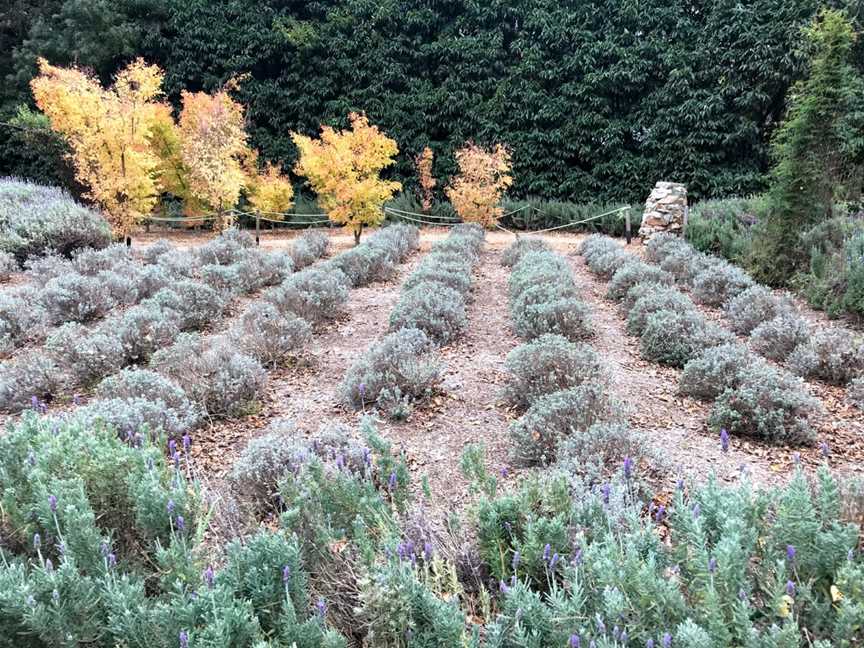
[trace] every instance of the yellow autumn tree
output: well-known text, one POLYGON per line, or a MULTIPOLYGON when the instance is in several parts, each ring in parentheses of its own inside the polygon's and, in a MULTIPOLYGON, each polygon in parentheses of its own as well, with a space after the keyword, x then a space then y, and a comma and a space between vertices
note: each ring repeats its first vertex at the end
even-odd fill
POLYGON ((432 173, 433 158, 434 156, 433 151, 427 145, 415 161, 420 187, 422 206, 423 211, 427 213, 431 211, 434 197, 433 191, 437 183, 432 173))
POLYGON ((234 221, 226 212, 235 207, 246 182, 242 161, 247 151, 247 134, 244 127, 243 108, 223 89, 211 95, 203 92, 190 93, 185 91, 181 94, 182 108, 179 118, 180 159, 187 168, 188 187, 191 194, 197 201, 217 212, 221 216, 216 222, 216 229, 224 229, 234 221))
POLYGON ((282 214, 290 209, 293 204, 293 188, 289 180, 282 174, 281 169, 278 165, 267 163, 262 170, 258 171, 256 167, 248 170, 246 193, 248 201, 257 212, 265 214, 272 218, 283 220, 282 214))
POLYGON ((30 83, 37 105, 49 119, 52 129, 62 134, 69 145, 77 179, 88 188, 88 197, 103 209, 116 235, 128 238, 137 222, 152 211, 159 194, 158 184, 160 159, 151 146, 154 124, 167 107, 155 100, 161 93, 163 74, 157 66, 147 65, 141 58, 133 62, 118 74, 112 87, 104 89, 97 79, 77 68, 58 68, 39 58, 39 73, 30 83))
POLYGON ((502 195, 512 183, 510 154, 505 147, 500 144, 491 149, 485 149, 469 141, 464 147, 455 152, 455 156, 459 171, 445 191, 454 208, 463 221, 480 223, 485 227, 493 227, 504 212, 499 205, 502 195))
POLYGON ((402 185, 398 182, 385 180, 380 177, 381 170, 393 164, 398 151, 397 143, 385 135, 362 114, 350 113, 350 129, 340 131, 327 126, 322 126, 320 139, 316 140, 296 133, 290 135, 301 153, 294 172, 305 177, 308 183, 318 196, 318 202, 333 222, 346 226, 353 232, 356 245, 360 239, 364 227, 380 224, 384 218, 383 205, 402 185))

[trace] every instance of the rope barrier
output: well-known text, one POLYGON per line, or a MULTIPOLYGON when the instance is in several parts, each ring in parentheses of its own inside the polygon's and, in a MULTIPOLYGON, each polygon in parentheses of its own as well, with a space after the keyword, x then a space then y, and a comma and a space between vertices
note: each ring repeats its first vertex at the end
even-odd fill
MULTIPOLYGON (((257 217, 260 221, 283 224, 286 225, 306 225, 328 223, 332 222, 328 219, 307 221, 292 221, 272 219, 264 217, 257 217)), ((312 214, 309 216, 319 216, 316 214, 312 214)))
POLYGON ((403 215, 397 215, 398 218, 426 225, 433 226, 444 226, 442 227, 454 226, 459 224, 462 222, 453 222, 449 223, 433 222, 416 219, 409 216, 403 215))
POLYGON ((146 220, 157 222, 199 222, 203 221, 216 220, 219 216, 208 216, 186 217, 160 217, 150 216, 146 220))
POLYGON ((532 234, 539 234, 566 228, 592 221, 612 214, 625 211, 630 209, 630 205, 587 218, 582 220, 540 230, 531 231, 532 234))
POLYGON ((432 214, 426 214, 414 212, 407 211, 385 206, 384 209, 385 213, 388 212, 396 214, 401 214, 436 219, 444 220, 459 221, 459 219, 455 217, 445 216, 440 216, 432 214))

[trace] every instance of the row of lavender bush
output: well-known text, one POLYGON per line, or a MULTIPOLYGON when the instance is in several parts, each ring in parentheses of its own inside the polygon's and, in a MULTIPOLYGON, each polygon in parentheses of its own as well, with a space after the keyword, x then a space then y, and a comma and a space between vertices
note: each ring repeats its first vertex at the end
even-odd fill
POLYGON ((617 465, 623 460, 641 462, 650 454, 644 439, 626 425, 622 405, 609 393, 609 377, 594 349, 584 341, 594 335, 590 309, 581 299, 566 259, 550 251, 542 239, 520 238, 502 254, 502 264, 512 267, 509 283, 509 305, 514 329, 526 342, 508 354, 505 365, 508 373, 505 398, 522 416, 511 425, 512 457, 520 465, 564 463, 593 483, 608 475, 608 467, 617 465))
MULTIPOLYGON (((589 268, 598 275, 609 279, 607 296, 620 303, 627 318, 628 333, 640 337, 640 351, 645 359, 683 369, 681 380, 681 393, 714 402, 708 422, 713 427, 742 435, 758 437, 773 442, 810 442, 815 439, 812 420, 820 411, 819 403, 811 396, 802 380, 784 371, 773 368, 737 343, 733 334, 706 319, 693 302, 676 287, 674 276, 668 271, 644 262, 629 254, 614 240, 601 236, 591 236, 584 241, 580 250, 589 268)), ((709 269, 702 274, 716 272, 717 277, 702 276, 700 294, 724 293, 730 298, 746 289, 747 279, 729 280, 730 270, 724 266, 713 271, 709 269)))
POLYGON ((819 379, 834 385, 850 385, 850 398, 864 407, 864 338, 847 329, 838 326, 815 328, 799 313, 788 296, 777 296, 770 288, 756 283, 740 270, 722 259, 699 252, 684 240, 674 236, 660 234, 647 244, 647 257, 675 277, 677 283, 688 288, 700 303, 722 308, 731 328, 740 335, 749 336, 751 347, 759 354, 771 360, 786 363, 794 373, 808 379, 819 379))
POLYGON ((390 418, 403 419, 408 417, 414 406, 430 396, 441 375, 441 365, 434 356, 436 346, 451 342, 461 334, 467 324, 466 308, 472 284, 472 271, 478 262, 485 235, 478 225, 461 224, 454 227, 444 241, 436 243, 403 285, 399 300, 390 314, 388 334, 374 344, 349 368, 339 388, 339 399, 354 409, 376 408, 390 418))

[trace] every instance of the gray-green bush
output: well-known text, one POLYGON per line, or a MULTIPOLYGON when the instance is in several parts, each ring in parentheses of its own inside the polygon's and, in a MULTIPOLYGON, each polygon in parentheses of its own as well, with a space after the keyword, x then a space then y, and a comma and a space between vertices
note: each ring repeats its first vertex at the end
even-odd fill
POLYGON ((460 293, 437 282, 431 281, 419 284, 401 294, 399 300, 391 312, 389 320, 390 332, 405 328, 412 328, 421 330, 438 345, 448 344, 462 334, 467 324, 467 318, 464 300, 460 293))
POLYGON ((733 340, 734 336, 720 327, 707 321, 700 313, 692 312, 660 311, 648 316, 640 341, 640 352, 645 359, 676 367, 682 367, 704 350, 733 340))
POLYGON ((725 306, 725 314, 730 323, 732 329, 739 334, 748 335, 760 324, 771 320, 783 313, 789 312, 793 307, 789 299, 775 296, 772 290, 760 285, 755 285, 745 290, 730 300, 725 306))
POLYGON ((795 348, 808 341, 813 333, 811 325, 801 316, 794 312, 783 312, 772 319, 759 324, 752 332, 750 338, 753 349, 761 355, 769 359, 780 362, 785 361, 795 348))
POLYGON ((806 341, 796 347, 787 359, 789 366, 795 374, 807 378, 816 378, 832 384, 843 385, 855 378, 864 375, 864 338, 839 327, 820 329, 806 341))
POLYGON ((267 366, 275 366, 283 363, 305 346, 311 337, 311 326, 304 320, 291 313, 282 314, 273 304, 264 301, 250 303, 231 328, 228 336, 240 350, 267 366))
POLYGON ((644 295, 637 299, 629 310, 627 320, 627 332, 631 335, 640 336, 645 328, 649 317, 654 313, 662 311, 682 313, 693 312, 695 307, 691 300, 676 288, 664 286, 657 286, 649 284, 637 284, 627 295, 628 300, 634 295, 633 291, 645 285, 644 295))
POLYGON ((505 389, 506 398, 517 407, 524 409, 529 407, 540 398, 551 393, 577 386, 585 382, 600 383, 603 372, 599 356, 590 346, 575 343, 560 335, 546 334, 516 348, 508 354, 505 364, 508 375, 508 380, 505 389))
POLYGON ((706 267, 693 277, 692 290, 695 300, 706 305, 718 307, 723 305, 746 290, 754 285, 753 280, 743 270, 717 258, 712 264, 706 267))
POLYGON ((647 264, 636 259, 632 258, 615 271, 608 285, 607 296, 611 299, 619 301, 623 299, 631 288, 640 283, 647 283, 662 286, 669 286, 674 285, 674 279, 672 275, 663 271, 656 266, 647 264))
POLYGON ((755 365, 762 364, 761 360, 755 356, 744 346, 734 342, 707 349, 686 363, 680 378, 679 389, 682 394, 696 398, 711 401, 727 389, 737 387, 745 370, 755 365))

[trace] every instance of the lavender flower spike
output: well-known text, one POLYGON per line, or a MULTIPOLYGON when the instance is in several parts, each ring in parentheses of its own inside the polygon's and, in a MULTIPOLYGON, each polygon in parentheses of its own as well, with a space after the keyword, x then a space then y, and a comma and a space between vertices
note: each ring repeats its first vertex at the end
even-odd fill
POLYGON ((215 574, 212 566, 208 565, 203 574, 203 579, 208 588, 213 588, 215 581, 215 574))
POLYGON ((662 644, 663 648, 670 648, 672 644, 672 636, 667 632, 666 631, 663 635, 662 640, 662 644))
POLYGON ((794 561, 796 554, 796 550, 794 546, 790 544, 786 548, 786 552, 787 560, 790 562, 794 561))
POLYGON ((579 634, 571 634, 569 640, 569 644, 570 648, 580 648, 581 644, 581 640, 579 634))
POLYGON ((397 485, 397 475, 395 471, 393 471, 390 476, 388 483, 388 488, 392 491, 396 489, 397 485))
POLYGON ((52 494, 48 496, 48 501, 49 507, 52 513, 56 513, 57 509, 57 505, 58 501, 55 495, 52 494))
POLYGON ((787 581, 786 588, 786 592, 790 597, 794 597, 796 592, 796 587, 794 582, 790 580, 791 581, 787 581))
POLYGON ((184 630, 179 633, 179 648, 188 648, 189 642, 189 637, 188 633, 184 630))
POLYGON ((625 479, 629 480, 632 476, 632 473, 634 465, 634 460, 629 456, 625 458, 623 466, 624 474, 625 479))
POLYGON ((290 580, 291 572, 290 566, 286 565, 283 568, 282 573, 282 577, 283 583, 287 585, 288 584, 290 580))
POLYGON ((725 428, 721 428, 720 433, 721 448, 723 452, 729 452, 729 434, 725 428))

